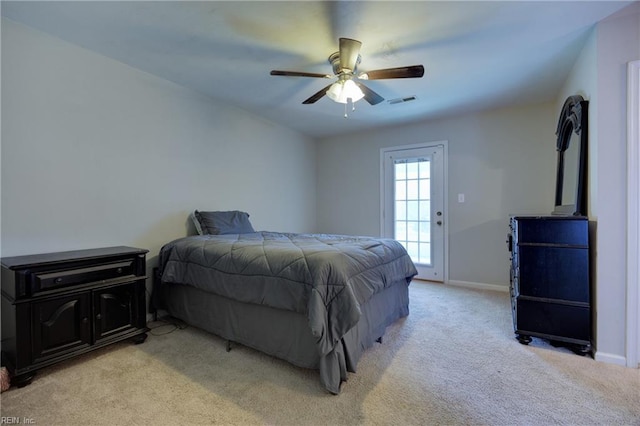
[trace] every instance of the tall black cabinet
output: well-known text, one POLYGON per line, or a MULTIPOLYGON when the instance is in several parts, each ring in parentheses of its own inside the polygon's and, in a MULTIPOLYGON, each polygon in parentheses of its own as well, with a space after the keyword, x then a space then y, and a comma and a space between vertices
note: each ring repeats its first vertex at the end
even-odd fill
POLYGON ((12 383, 21 386, 29 384, 37 370, 50 365, 115 342, 130 338, 141 344, 146 338, 146 310, 145 306, 146 250, 122 246, 94 249, 2 258, 1 278, 2 296, 2 361, 8 368, 12 376, 12 383))
POLYGON ((591 352, 591 294, 590 289, 588 221, 586 217, 578 216, 513 216, 510 221, 509 246, 511 253, 510 287, 514 329, 518 340, 525 345, 531 342, 531 336, 550 340, 552 344, 567 345, 577 353, 585 354, 591 352))

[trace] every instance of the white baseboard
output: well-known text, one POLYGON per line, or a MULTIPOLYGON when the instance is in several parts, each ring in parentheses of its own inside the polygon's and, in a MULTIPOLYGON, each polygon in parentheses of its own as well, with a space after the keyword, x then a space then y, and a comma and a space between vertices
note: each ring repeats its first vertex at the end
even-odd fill
POLYGON ((509 287, 504 285, 481 283, 464 281, 454 280, 450 280, 445 283, 450 285, 464 287, 481 290, 487 290, 503 292, 509 292, 509 287))
POLYGON ((610 364, 619 365, 625 367, 627 367, 626 358, 622 356, 596 351, 594 358, 597 361, 606 363, 610 364))

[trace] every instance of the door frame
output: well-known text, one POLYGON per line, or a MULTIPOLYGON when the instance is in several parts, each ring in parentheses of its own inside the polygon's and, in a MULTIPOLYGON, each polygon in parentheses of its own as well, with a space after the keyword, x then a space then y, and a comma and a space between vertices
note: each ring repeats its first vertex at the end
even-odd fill
POLYGON ((640 255, 640 152, 639 146, 640 142, 640 60, 628 62, 627 131, 627 256, 626 310, 627 314, 626 335, 626 367, 638 368, 640 363, 640 265, 637 260, 640 255))
POLYGON ((384 238, 385 232, 385 201, 384 197, 385 185, 385 156, 390 152, 401 150, 429 148, 439 145, 443 145, 443 157, 442 161, 443 175, 443 254, 443 284, 449 283, 449 229, 448 225, 449 221, 448 184, 448 140, 435 141, 404 145, 384 147, 380 149, 380 187, 379 191, 380 197, 380 236, 384 238))

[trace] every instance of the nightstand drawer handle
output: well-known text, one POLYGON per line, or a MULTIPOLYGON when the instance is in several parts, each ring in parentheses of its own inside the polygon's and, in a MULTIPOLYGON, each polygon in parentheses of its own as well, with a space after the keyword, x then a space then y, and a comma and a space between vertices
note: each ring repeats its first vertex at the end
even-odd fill
POLYGON ((101 318, 101 314, 97 314, 96 317, 96 319, 100 320, 101 318))
POLYGON ((58 284, 62 282, 63 280, 63 278, 61 277, 59 277, 55 279, 55 283, 58 284))
POLYGON ((119 275, 120 274, 123 272, 123 268, 119 267, 119 269, 118 267, 116 271, 119 275))

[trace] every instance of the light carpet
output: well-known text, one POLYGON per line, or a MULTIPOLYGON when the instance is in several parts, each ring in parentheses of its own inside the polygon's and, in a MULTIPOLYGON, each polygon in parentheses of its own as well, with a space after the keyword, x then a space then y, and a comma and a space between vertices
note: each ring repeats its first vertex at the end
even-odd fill
POLYGON ((228 353, 223 339, 191 327, 171 331, 172 327, 153 322, 154 331, 144 344, 120 343, 40 371, 31 385, 19 389, 13 388, 1 395, 1 415, 44 425, 187 425, 192 424, 345 425, 550 425, 640 425, 640 370, 601 363, 549 345, 537 339, 527 347, 514 340, 508 293, 482 291, 415 281, 410 286, 410 315, 389 327, 382 342, 366 351, 355 374, 350 374, 339 395, 331 395, 320 385, 318 372, 299 368, 238 344, 228 353))

